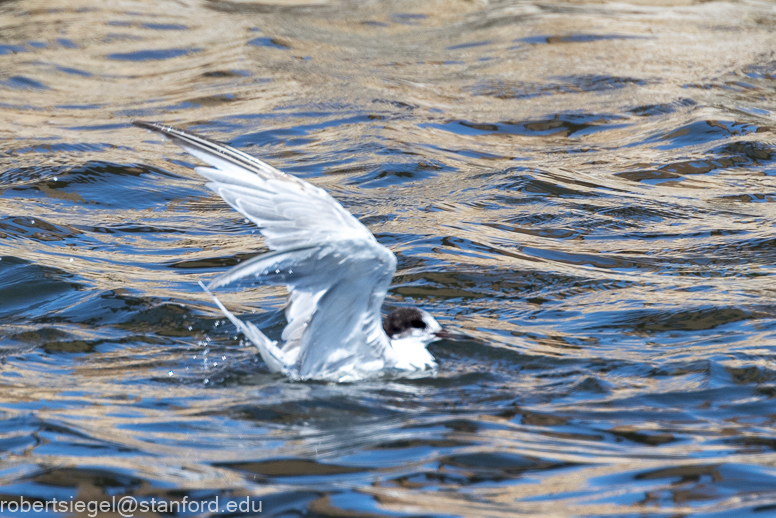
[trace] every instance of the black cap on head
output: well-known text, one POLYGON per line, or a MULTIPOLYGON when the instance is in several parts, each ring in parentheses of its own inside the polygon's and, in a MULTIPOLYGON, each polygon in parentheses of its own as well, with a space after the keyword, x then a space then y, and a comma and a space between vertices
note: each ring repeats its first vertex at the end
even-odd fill
POLYGON ((427 325, 423 318, 421 311, 416 308, 400 308, 393 311, 384 319, 383 324, 384 331, 389 337, 393 337, 402 333, 412 328, 425 329, 427 325))

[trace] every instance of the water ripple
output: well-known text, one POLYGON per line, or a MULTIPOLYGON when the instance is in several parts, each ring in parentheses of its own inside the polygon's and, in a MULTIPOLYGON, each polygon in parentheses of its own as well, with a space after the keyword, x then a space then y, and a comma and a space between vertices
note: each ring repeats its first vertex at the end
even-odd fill
MULTIPOLYGON (((472 516, 764 516, 776 509, 774 444, 776 328, 774 269, 774 25, 772 7, 756 2, 714 2, 664 6, 546 2, 359 2, 302 1, 185 3, 174 8, 140 0, 116 6, 87 0, 59 8, 30 0, 0 3, 0 82, 4 165, 0 175, 0 501, 107 500, 118 494, 160 501, 260 500, 266 515, 472 516), (255 228, 204 187, 180 149, 129 126, 132 117, 162 120, 229 143, 328 190, 397 254, 399 268, 385 307, 419 305, 468 338, 429 346, 441 367, 435 378, 376 380, 353 385, 290 382, 273 374, 195 284, 265 250, 255 228)), ((223 293, 224 304, 277 339, 283 330, 285 291, 246 283, 223 293)))

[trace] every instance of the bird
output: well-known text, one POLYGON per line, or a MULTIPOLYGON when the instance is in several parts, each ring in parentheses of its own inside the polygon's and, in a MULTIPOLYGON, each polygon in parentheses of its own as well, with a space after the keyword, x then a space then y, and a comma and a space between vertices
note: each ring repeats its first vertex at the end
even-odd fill
POLYGON ((269 250, 237 265, 206 284, 199 283, 221 311, 256 348, 269 369, 296 381, 313 380, 351 382, 381 376, 413 377, 436 373, 437 363, 426 347, 433 341, 453 337, 427 312, 417 307, 399 307, 383 318, 381 309, 397 265, 396 256, 378 241, 366 227, 323 189, 279 170, 249 154, 193 133, 155 122, 133 120, 133 125, 162 135, 208 165, 195 167, 194 171, 209 181, 205 185, 242 215, 257 225, 269 250), (282 342, 271 340, 253 323, 241 320, 231 313, 211 291, 249 275, 266 285, 285 285, 289 294, 285 310, 287 324, 281 334, 282 342))

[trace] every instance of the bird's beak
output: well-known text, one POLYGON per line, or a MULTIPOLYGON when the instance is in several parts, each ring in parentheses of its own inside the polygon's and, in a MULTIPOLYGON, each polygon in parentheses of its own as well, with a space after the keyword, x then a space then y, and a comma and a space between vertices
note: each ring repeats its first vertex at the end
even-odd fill
POLYGON ((465 340, 471 338, 464 334, 465 333, 447 331, 447 329, 442 329, 434 334, 438 339, 453 340, 455 341, 460 340, 465 340))

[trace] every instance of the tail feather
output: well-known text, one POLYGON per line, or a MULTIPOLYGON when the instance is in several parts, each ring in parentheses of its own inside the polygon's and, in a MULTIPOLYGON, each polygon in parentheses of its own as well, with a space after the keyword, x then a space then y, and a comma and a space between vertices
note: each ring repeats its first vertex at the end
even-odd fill
POLYGON ((231 313, 209 289, 199 280, 199 284, 202 288, 213 300, 222 312, 257 348, 262 358, 272 371, 279 372, 293 378, 293 374, 284 354, 277 346, 277 342, 271 340, 258 329, 255 325, 250 322, 243 322, 231 313))

